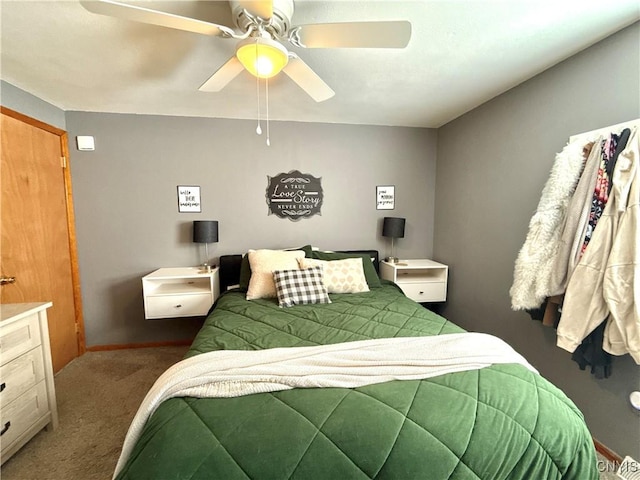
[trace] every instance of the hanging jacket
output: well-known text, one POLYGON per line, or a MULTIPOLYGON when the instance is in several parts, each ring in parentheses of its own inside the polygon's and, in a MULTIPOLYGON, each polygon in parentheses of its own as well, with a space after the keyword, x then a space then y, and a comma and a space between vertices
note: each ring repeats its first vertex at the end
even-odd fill
POLYGON ((517 257, 514 270, 514 280, 510 290, 512 309, 516 310, 537 309, 547 297, 551 295, 550 286, 551 273, 553 268, 568 204, 584 167, 583 142, 568 143, 557 155, 549 177, 543 189, 537 209, 529 223, 529 229, 524 244, 517 257))
POLYGON ((581 249, 581 255, 585 251, 591 239, 593 233, 608 201, 609 193, 612 180, 608 172, 616 150, 619 137, 615 134, 610 134, 602 145, 602 155, 592 199, 587 228, 584 240, 581 249))
POLYGON ((620 155, 613 176, 613 186, 610 196, 587 248, 568 283, 562 313, 557 332, 557 345, 566 350, 573 352, 586 336, 606 319, 615 326, 607 325, 605 332, 604 349, 615 354, 631 353, 635 360, 640 364, 640 316, 638 310, 640 299, 640 284, 636 283, 640 278, 636 275, 640 261, 640 252, 638 230, 638 155, 639 149, 637 132, 635 128, 626 148, 620 155))
POLYGON ((601 148, 603 137, 598 137, 591 147, 581 176, 568 206, 557 252, 551 272, 550 285, 551 295, 559 295, 565 292, 567 283, 573 272, 580 258, 580 252, 584 239, 596 180, 602 152, 601 148))
POLYGON ((629 139, 628 146, 618 157, 616 165, 613 189, 617 189, 616 180, 622 183, 619 193, 618 212, 620 216, 617 233, 606 267, 604 281, 604 295, 611 313, 610 320, 605 330, 603 348, 608 352, 615 355, 630 353, 636 363, 640 365, 640 195, 640 136, 635 128, 629 139))
MULTIPOLYGON (((600 379, 610 377, 612 370, 612 355, 603 349, 605 331, 605 327, 611 323, 604 321, 589 334, 575 350, 571 358, 576 362, 583 371, 589 365, 591 373, 596 377, 600 379)), ((625 149, 630 133, 630 129, 626 128, 617 138, 617 142, 613 156, 609 160, 606 166, 607 170, 607 176, 613 179, 613 173, 617 157, 625 149)), ((609 194, 613 185, 613 181, 608 184, 607 194, 609 194)), ((610 154, 610 150, 600 148, 602 153, 606 152, 610 154)), ((606 142, 600 145, 606 147, 606 142)), ((584 240, 584 232, 582 238, 584 240)))

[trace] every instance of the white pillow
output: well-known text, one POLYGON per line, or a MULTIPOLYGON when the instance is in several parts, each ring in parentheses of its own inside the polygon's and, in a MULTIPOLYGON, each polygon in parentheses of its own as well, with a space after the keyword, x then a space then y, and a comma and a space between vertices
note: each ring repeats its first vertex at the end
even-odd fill
POLYGON ((369 288, 364 274, 362 257, 328 261, 305 258, 298 259, 299 267, 305 269, 320 265, 323 269, 323 276, 325 285, 329 293, 351 293, 368 292, 369 288))
POLYGON ((276 298, 276 290, 273 275, 273 271, 278 270, 286 270, 299 269, 298 259, 304 258, 305 251, 288 251, 260 249, 262 250, 249 250, 248 253, 251 270, 251 275, 246 296, 247 300, 263 298, 276 298))

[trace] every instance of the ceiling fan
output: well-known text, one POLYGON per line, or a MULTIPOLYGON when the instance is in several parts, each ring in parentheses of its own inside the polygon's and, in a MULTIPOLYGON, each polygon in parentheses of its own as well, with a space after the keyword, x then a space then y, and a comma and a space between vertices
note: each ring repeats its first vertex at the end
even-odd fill
POLYGON ((111 0, 81 0, 81 4, 88 10, 94 13, 201 34, 238 40, 235 54, 199 87, 200 91, 219 92, 244 69, 259 78, 270 78, 282 71, 287 75, 316 101, 320 102, 331 98, 335 93, 303 60, 284 46, 285 41, 296 47, 309 48, 405 48, 411 38, 411 24, 407 21, 372 21, 314 24, 294 26, 291 21, 294 11, 294 0, 229 0, 235 28, 111 0))

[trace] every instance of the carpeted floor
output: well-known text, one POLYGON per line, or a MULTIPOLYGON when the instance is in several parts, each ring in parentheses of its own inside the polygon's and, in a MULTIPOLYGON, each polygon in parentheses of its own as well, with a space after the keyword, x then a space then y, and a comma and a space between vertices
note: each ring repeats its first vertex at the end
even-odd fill
POLYGON ((184 346, 135 349, 100 352, 89 352, 72 362, 56 375, 55 379, 60 425, 55 431, 42 431, 1 467, 2 480, 84 480, 95 479, 106 480, 111 478, 128 426, 145 394, 157 378, 171 365, 182 359, 188 347, 184 346))
MULTIPOLYGON (((162 372, 181 359, 187 351, 186 347, 166 347, 98 352, 90 352, 72 362, 55 377, 60 425, 55 431, 42 431, 1 467, 2 480, 107 480, 111 478, 128 426, 145 394, 162 372)), ((610 467, 606 468, 606 460, 600 458, 601 480, 618 479, 610 467)))

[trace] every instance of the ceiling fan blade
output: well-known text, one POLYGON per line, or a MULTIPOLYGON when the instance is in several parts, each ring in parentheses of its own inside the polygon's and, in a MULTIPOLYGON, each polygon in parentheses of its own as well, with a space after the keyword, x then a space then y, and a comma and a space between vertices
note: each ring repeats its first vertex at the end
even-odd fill
POLYGON ((200 86, 199 90, 207 92, 218 92, 221 90, 235 78, 244 68, 235 55, 234 55, 207 80, 200 86))
POLYGON ((214 36, 227 35, 233 35, 233 30, 228 27, 207 22, 191 18, 141 7, 126 4, 111 0, 81 0, 81 4, 89 11, 93 13, 116 17, 137 22, 172 28, 180 30, 214 36))
POLYGON ((283 71, 308 94, 317 102, 322 102, 334 96, 335 92, 301 59, 293 54, 289 60, 283 71))
POLYGON ((411 37, 411 23, 407 21, 373 21, 371 22, 356 22, 334 23, 301 25, 292 29, 289 40, 295 45, 308 48, 402 48, 406 47, 411 37))
POLYGON ((267 20, 271 18, 273 14, 273 0, 241 0, 237 2, 237 3, 250 14, 255 17, 259 17, 265 20, 267 20))

